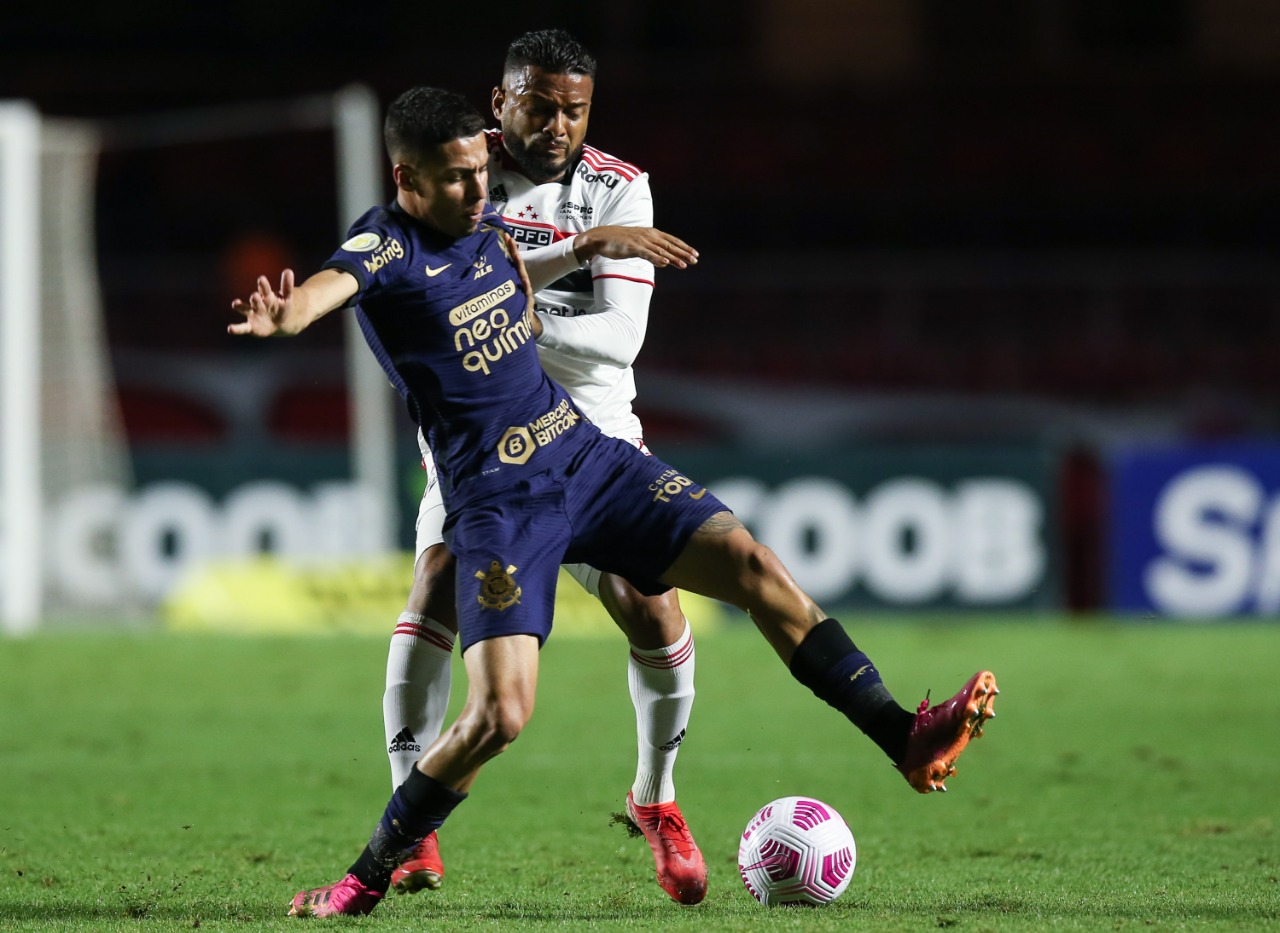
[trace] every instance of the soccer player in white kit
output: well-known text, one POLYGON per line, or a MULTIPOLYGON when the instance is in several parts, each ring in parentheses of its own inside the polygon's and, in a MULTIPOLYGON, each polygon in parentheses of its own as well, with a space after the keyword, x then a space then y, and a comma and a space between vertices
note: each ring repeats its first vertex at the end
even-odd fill
MULTIPOLYGON (((536 290, 536 308, 543 326, 537 345, 542 365, 602 431, 645 450, 640 420, 631 408, 636 391, 632 364, 644 341, 655 265, 685 267, 697 255, 679 240, 655 230, 648 177, 639 168, 584 144, 596 64, 583 47, 561 30, 545 30, 523 35, 509 46, 501 86, 493 90, 492 107, 502 129, 490 131, 489 200, 508 223, 526 256, 532 281, 551 283, 536 290)), ((677 805, 672 773, 678 748, 687 730, 694 693, 694 643, 674 589, 657 597, 644 597, 622 579, 581 564, 566 567, 579 583, 601 602, 629 639, 628 681, 637 720, 638 768, 625 802, 628 819, 646 838, 654 854, 657 879, 670 896, 681 903, 701 902, 706 890, 706 864, 677 805)), ((451 657, 457 629, 454 602, 454 562, 443 542, 444 508, 431 455, 420 431, 419 438, 428 479, 417 522, 414 586, 390 642, 384 700, 384 724, 394 788, 403 783, 421 754, 441 732, 451 685, 451 657)), ((444 872, 434 832, 393 875, 392 884, 403 893, 439 886, 444 872)))

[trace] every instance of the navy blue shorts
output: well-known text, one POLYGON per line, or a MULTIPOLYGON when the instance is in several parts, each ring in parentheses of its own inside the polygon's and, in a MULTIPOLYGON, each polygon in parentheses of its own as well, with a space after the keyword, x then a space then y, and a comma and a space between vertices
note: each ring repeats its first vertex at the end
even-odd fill
POLYGON ((655 456, 648 456, 622 440, 600 435, 558 466, 524 477, 502 492, 464 505, 447 517, 445 538, 457 561, 457 604, 462 650, 483 639, 512 634, 532 634, 544 642, 551 631, 555 589, 561 563, 583 562, 626 579, 641 592, 651 596, 670 589, 658 580, 677 558, 695 531, 710 517, 727 509, 716 497, 655 456))

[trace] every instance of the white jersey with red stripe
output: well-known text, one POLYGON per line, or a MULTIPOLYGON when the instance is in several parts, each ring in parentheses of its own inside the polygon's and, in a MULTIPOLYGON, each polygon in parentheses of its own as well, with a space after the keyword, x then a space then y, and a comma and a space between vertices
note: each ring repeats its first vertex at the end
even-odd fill
MULTIPOLYGON (((543 333, 537 342, 541 363, 550 376, 566 388, 580 408, 605 434, 630 439, 642 438, 641 423, 631 408, 636 392, 633 364, 644 340, 655 270, 647 260, 593 259, 587 268, 581 268, 536 291, 536 309, 542 315, 543 333)), ((653 207, 647 174, 635 166, 586 145, 569 166, 563 180, 536 185, 523 174, 503 146, 501 131, 490 129, 489 201, 513 230, 522 250, 562 243, 590 227, 609 225, 653 226, 653 207)))

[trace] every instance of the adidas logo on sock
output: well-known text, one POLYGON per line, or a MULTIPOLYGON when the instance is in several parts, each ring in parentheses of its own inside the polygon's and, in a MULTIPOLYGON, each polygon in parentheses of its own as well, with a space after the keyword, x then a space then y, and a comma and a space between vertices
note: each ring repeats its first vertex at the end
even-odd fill
POLYGON ((687 731, 682 729, 678 735, 670 741, 659 748, 668 751, 676 748, 681 744, 687 731))
POLYGON ((406 726, 394 737, 388 748, 388 753, 403 752, 413 752, 420 753, 422 749, 410 729, 406 726))

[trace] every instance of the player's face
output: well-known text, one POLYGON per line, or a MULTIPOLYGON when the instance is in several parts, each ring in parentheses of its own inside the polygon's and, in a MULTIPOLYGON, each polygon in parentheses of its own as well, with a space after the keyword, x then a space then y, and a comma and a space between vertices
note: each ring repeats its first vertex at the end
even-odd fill
POLYGON ((435 148, 433 152, 411 164, 397 164, 394 172, 399 191, 399 203, 411 215, 451 237, 459 238, 475 231, 482 215, 487 194, 487 174, 488 154, 485 136, 482 131, 474 136, 456 139, 435 148))
POLYGON ((505 147, 533 182, 542 183, 561 179, 569 162, 580 152, 586 134, 594 80, 584 75, 549 73, 533 65, 504 74, 503 85, 493 91, 492 110, 501 123, 505 147))

